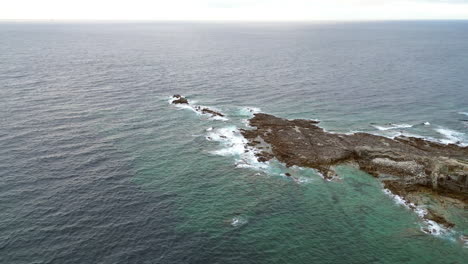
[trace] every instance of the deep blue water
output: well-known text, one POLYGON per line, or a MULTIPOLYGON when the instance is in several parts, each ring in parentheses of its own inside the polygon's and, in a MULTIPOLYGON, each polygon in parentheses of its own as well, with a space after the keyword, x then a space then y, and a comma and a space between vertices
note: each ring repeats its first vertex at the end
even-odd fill
POLYGON ((445 142, 468 143, 468 68, 468 21, 428 22, 302 23, 129 23, 77 24, 55 23, 0 23, 0 263, 464 263, 468 257, 468 250, 457 238, 468 233, 467 210, 453 210, 451 218, 458 226, 448 235, 432 236, 421 232, 422 221, 415 213, 398 204, 383 192, 379 181, 352 167, 339 168, 340 182, 326 182, 309 170, 294 168, 293 173, 305 181, 298 183, 281 176, 285 168, 278 164, 263 168, 243 163, 246 157, 235 151, 240 139, 236 133, 227 141, 209 141, 206 137, 242 128, 249 115, 245 107, 256 107, 265 112, 288 118, 320 119, 326 129, 340 132, 363 131, 390 136, 401 134, 424 136, 445 142), (216 108, 227 115, 227 121, 213 120, 167 104, 169 97, 177 92, 197 103, 216 108))

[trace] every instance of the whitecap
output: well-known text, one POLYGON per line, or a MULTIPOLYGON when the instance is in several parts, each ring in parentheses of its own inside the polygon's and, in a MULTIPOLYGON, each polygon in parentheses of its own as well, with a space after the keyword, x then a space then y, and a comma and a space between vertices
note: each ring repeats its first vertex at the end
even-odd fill
POLYGON ((237 216, 232 218, 230 224, 234 227, 238 227, 244 225, 248 223, 248 220, 245 218, 241 216, 237 216))
POLYGON ((373 125, 373 127, 379 130, 383 131, 396 129, 400 129, 409 128, 413 127, 413 125, 407 124, 391 124, 387 126, 383 126, 373 125))
POLYGON ((448 129, 442 128, 440 131, 434 130, 445 136, 445 139, 440 139, 432 137, 427 136, 423 136, 416 134, 400 131, 390 131, 374 132, 370 132, 370 134, 387 137, 388 138, 394 139, 398 137, 410 137, 422 139, 431 142, 445 144, 456 144, 460 146, 468 146, 467 142, 467 138, 464 133, 448 129))
POLYGON ((459 114, 468 116, 468 112, 458 112, 459 114))
POLYGON ((465 133, 446 128, 441 127, 434 130, 445 137, 446 138, 439 141, 445 144, 450 144, 450 143, 454 144, 467 145, 466 142, 466 138, 465 133))

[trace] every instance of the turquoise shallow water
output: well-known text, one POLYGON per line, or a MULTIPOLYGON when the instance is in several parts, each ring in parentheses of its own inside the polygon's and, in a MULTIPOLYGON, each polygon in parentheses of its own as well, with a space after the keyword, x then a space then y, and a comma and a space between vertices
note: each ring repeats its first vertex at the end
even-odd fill
POLYGON ((468 57, 460 55, 467 52, 468 23, 463 22, 396 22, 390 23, 334 24, 189 24, 177 23, 155 24, 0 24, 0 31, 0 215, 0 263, 465 263, 468 251, 457 239, 468 227, 466 211, 453 209, 452 220, 458 225, 452 234, 435 237, 419 231, 424 224, 415 213, 398 204, 384 192, 376 179, 352 167, 339 167, 340 180, 327 182, 311 170, 296 168, 288 169, 298 182, 281 175, 287 170, 279 163, 260 168, 237 149, 242 142, 235 132, 250 115, 245 107, 257 107, 266 112, 289 118, 321 119, 325 129, 343 132, 364 131, 391 136, 395 133, 415 134, 441 140, 466 142, 466 113, 468 57), (198 104, 216 108, 227 115, 228 121, 214 120, 168 104, 168 98, 175 93, 181 93, 198 104), (396 124, 407 124, 413 127, 380 130, 374 126, 390 128, 396 124), (232 138, 214 138, 221 131, 232 138))

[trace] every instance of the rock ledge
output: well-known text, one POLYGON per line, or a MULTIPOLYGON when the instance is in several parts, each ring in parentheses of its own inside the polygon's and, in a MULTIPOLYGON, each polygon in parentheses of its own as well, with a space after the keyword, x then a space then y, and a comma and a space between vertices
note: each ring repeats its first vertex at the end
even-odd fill
MULTIPOLYGON (((414 194, 431 192, 439 196, 459 200, 467 209, 468 197, 468 147, 463 147, 453 144, 446 145, 412 137, 399 137, 392 139, 365 133, 346 134, 332 133, 327 132, 318 126, 319 121, 303 120, 289 120, 262 113, 258 113, 248 121, 254 129, 242 131, 243 136, 249 141, 249 145, 255 147, 260 142, 268 143, 270 147, 257 153, 258 160, 262 162, 275 158, 289 166, 294 165, 313 168, 323 174, 325 178, 332 178, 335 174, 332 166, 345 163, 355 163, 363 170, 374 176, 382 179, 384 186, 394 193, 415 204, 420 202, 414 194)), ((454 226, 435 211, 431 211, 427 218, 449 227, 454 226)))

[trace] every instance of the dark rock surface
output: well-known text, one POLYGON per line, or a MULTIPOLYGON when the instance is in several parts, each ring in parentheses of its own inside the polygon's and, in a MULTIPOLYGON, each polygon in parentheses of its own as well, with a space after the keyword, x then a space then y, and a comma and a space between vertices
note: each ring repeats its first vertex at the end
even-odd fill
POLYGON ((217 112, 208 108, 203 108, 199 106, 196 106, 195 109, 203 114, 209 114, 213 116, 217 116, 224 117, 224 114, 217 112))
MULTIPOLYGON (((219 116, 220 117, 224 117, 225 115, 221 113, 205 107, 198 106, 194 106, 193 108, 194 110, 203 114, 211 115, 213 117, 219 116)), ((174 94, 173 97, 172 104, 186 104, 188 105, 189 103, 187 99, 179 94, 174 94)))
MULTIPOLYGON (((258 160, 262 162, 275 158, 289 166, 297 165, 316 169, 323 174, 325 178, 332 178, 335 174, 333 170, 334 165, 351 162, 358 165, 361 169, 376 177, 385 176, 384 185, 392 192, 408 199, 408 194, 425 190, 460 200, 466 205, 468 201, 468 147, 462 147, 452 144, 446 145, 411 137, 399 137, 392 139, 365 133, 347 134, 329 133, 316 125, 320 122, 307 120, 290 120, 279 118, 268 114, 258 113, 248 122, 256 129, 242 131, 243 136, 249 141, 249 145, 256 146, 258 141, 271 145, 267 151, 263 150, 257 154, 258 160), (393 176, 388 180, 386 176, 393 176)), ((453 225, 434 212, 429 212, 428 217, 449 227, 453 225)))
POLYGON ((177 94, 173 96, 174 100, 171 102, 174 104, 188 104, 188 100, 180 95, 178 94, 177 94))

